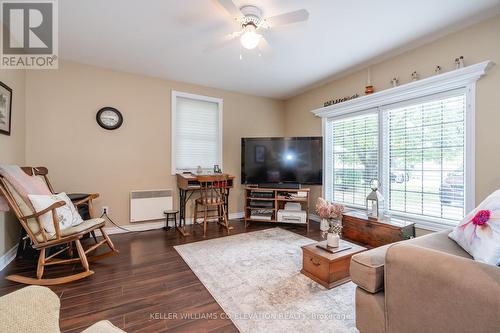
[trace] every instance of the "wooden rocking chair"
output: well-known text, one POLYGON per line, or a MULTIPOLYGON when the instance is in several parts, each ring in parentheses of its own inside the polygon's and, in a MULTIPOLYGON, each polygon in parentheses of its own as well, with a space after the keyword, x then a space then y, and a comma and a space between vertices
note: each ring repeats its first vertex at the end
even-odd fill
MULTIPOLYGON (((36 212, 28 206, 7 179, 0 175, 0 190, 31 240, 33 244, 33 248, 40 251, 37 268, 36 278, 25 277, 18 275, 9 275, 5 279, 25 284, 46 285, 56 285, 82 279, 95 273, 89 269, 89 262, 104 258, 119 253, 115 248, 111 240, 104 230, 105 221, 101 218, 93 218, 92 200, 98 197, 98 194, 93 194, 73 204, 77 207, 81 205, 88 205, 89 213, 91 218, 76 226, 61 230, 55 209, 65 205, 65 201, 58 201, 40 212, 36 212), (80 262, 85 271, 79 273, 57 278, 42 278, 45 266, 60 264, 73 264, 80 262), (79 240, 85 235, 98 229, 99 229, 104 239, 96 242, 85 250, 79 240), (39 217, 52 211, 52 215, 55 231, 54 235, 46 232, 41 223, 39 217), (111 249, 104 253, 87 257, 87 254, 105 244, 111 249), (46 249, 62 245, 65 247, 46 257, 46 249), (76 244, 78 258, 73 258, 72 241, 76 244), (67 250, 69 258, 65 259, 55 258, 60 254, 67 250)), ((41 177, 51 192, 55 194, 47 176, 48 170, 44 167, 21 167, 23 171, 30 176, 41 177)))

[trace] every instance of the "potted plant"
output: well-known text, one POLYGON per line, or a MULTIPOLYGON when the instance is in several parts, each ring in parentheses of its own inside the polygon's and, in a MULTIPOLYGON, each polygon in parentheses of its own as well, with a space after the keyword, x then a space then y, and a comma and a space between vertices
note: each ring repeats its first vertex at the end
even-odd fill
POLYGON ((345 208, 344 205, 329 202, 324 199, 320 197, 317 201, 316 206, 316 211, 318 215, 321 219, 320 229, 322 232, 322 236, 324 239, 326 234, 327 242, 327 246, 332 247, 339 247, 340 236, 342 228, 342 216, 345 208))

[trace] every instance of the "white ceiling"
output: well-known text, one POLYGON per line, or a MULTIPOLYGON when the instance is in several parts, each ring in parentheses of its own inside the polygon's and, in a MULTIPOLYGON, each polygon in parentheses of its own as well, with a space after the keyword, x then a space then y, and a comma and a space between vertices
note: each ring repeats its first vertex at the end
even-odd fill
POLYGON ((254 4, 262 8, 265 17, 303 8, 310 12, 309 21, 274 29, 267 35, 272 50, 259 57, 257 51, 245 52, 241 61, 239 43, 233 43, 223 48, 207 51, 207 47, 216 43, 225 35, 237 29, 234 22, 211 0, 63 0, 59 2, 59 14, 60 54, 62 58, 113 69, 263 96, 284 99, 304 90, 318 82, 368 63, 373 59, 392 52, 396 49, 462 27, 499 12, 500 0, 376 0, 234 0, 237 5, 254 4))

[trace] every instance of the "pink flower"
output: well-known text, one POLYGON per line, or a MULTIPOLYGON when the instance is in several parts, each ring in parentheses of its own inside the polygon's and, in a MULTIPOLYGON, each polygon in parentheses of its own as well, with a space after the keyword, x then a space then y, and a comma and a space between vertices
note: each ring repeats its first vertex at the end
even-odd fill
POLYGON ((472 243, 475 238, 477 237, 481 238, 485 237, 489 237, 491 235, 492 231, 490 227, 487 223, 491 216, 491 210, 479 210, 472 219, 468 222, 462 225, 461 228, 465 231, 466 227, 472 224, 473 228, 470 231, 470 236, 469 243, 472 243))
POLYGON ((487 222, 490 218, 491 212, 488 210, 482 210, 478 211, 474 217, 473 216, 472 222, 474 225, 481 226, 487 223, 487 222))

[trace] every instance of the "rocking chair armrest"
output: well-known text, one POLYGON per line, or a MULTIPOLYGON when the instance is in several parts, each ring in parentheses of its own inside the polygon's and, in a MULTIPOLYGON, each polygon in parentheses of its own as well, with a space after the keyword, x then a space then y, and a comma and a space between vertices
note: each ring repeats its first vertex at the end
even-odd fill
POLYGON ((90 194, 85 198, 75 202, 73 202, 74 206, 77 207, 80 205, 84 204, 93 200, 99 197, 99 194, 97 193, 93 193, 91 194, 90 194))
POLYGON ((34 214, 26 216, 23 216, 20 218, 26 221, 29 219, 36 218, 41 216, 56 209, 57 208, 64 206, 66 203, 63 201, 57 201, 48 207, 38 212, 35 212, 34 214))

